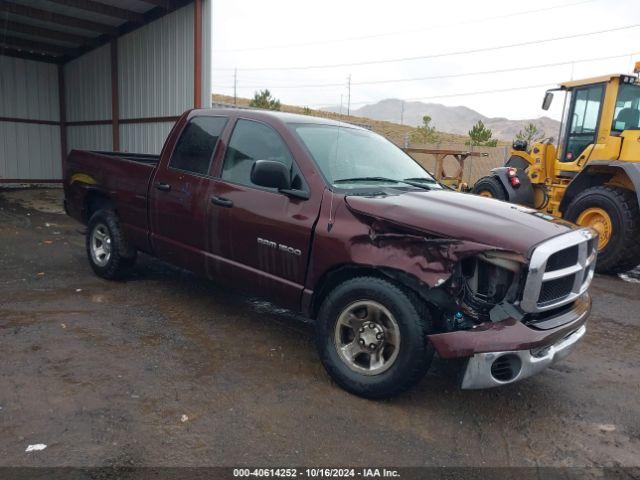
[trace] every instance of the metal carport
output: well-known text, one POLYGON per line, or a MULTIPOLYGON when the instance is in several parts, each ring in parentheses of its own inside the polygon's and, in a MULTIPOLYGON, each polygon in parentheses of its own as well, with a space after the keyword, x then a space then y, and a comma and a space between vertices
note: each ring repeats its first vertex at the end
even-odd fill
POLYGON ((71 148, 158 153, 175 119, 187 108, 210 106, 212 0, 0 0, 0 183, 53 183, 61 181, 63 160, 71 148))

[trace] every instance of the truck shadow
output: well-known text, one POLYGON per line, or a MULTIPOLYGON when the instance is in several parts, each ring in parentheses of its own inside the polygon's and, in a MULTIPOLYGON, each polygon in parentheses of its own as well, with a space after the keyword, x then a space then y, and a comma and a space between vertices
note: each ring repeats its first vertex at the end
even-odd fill
MULTIPOLYGON (((279 307, 261 298, 247 296, 226 286, 221 282, 206 279, 153 258, 143 255, 129 282, 155 283, 199 311, 222 308, 236 319, 232 328, 236 329, 257 328, 267 330, 270 337, 288 349, 305 350, 296 352, 295 357, 303 360, 306 366, 298 371, 297 375, 311 375, 303 383, 322 383, 319 388, 333 390, 335 394, 356 398, 338 388, 318 366, 319 360, 313 346, 314 329, 312 320, 290 310, 279 307)), ((460 390, 459 385, 460 375, 465 361, 446 361, 435 357, 429 371, 423 380, 411 390, 392 399, 381 401, 385 404, 424 409, 445 408, 450 401, 462 402, 468 408, 486 411, 488 402, 494 410, 496 402, 500 403, 504 414, 517 414, 523 408, 521 402, 525 396, 529 405, 541 402, 549 404, 550 398, 556 397, 558 375, 564 375, 561 371, 553 372, 553 379, 530 378, 520 383, 489 390, 460 390)), ((560 404, 554 408, 563 408, 560 404)))

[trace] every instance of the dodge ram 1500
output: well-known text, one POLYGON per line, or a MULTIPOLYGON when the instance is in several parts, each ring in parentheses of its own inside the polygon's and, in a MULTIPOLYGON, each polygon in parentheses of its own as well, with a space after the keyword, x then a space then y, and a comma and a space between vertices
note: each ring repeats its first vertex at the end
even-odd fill
POLYGON ((329 375, 346 390, 370 398, 389 397, 414 385, 428 369, 435 354, 444 359, 462 359, 461 388, 483 388, 508 384, 535 374, 567 354, 584 334, 591 303, 587 290, 595 270, 597 234, 531 210, 488 198, 452 191, 438 184, 425 169, 382 136, 352 125, 313 117, 255 110, 216 109, 188 111, 175 123, 159 156, 110 152, 71 151, 64 166, 65 208, 69 215, 87 225, 86 248, 89 262, 96 274, 107 279, 122 278, 133 265, 139 251, 301 312, 315 321, 318 353, 329 375))

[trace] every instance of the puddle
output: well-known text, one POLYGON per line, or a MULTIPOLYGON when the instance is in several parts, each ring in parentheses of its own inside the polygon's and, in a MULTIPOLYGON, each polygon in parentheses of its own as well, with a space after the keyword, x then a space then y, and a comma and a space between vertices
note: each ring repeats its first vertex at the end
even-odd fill
POLYGON ((637 267, 627 272, 619 274, 618 276, 624 281, 631 283, 640 283, 640 266, 637 266, 637 267))

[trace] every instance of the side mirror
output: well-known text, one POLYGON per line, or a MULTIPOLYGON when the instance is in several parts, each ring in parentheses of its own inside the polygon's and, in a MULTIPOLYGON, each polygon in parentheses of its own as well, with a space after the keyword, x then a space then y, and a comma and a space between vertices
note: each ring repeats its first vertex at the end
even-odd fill
POLYGON ((289 169, 285 165, 280 162, 269 160, 256 160, 253 165, 250 176, 251 181, 256 185, 268 188, 272 188, 280 190, 288 190, 291 186, 291 177, 289 169))
POLYGON ((542 109, 546 111, 550 108, 553 98, 553 93, 549 91, 548 90, 545 94, 542 105, 542 109))

